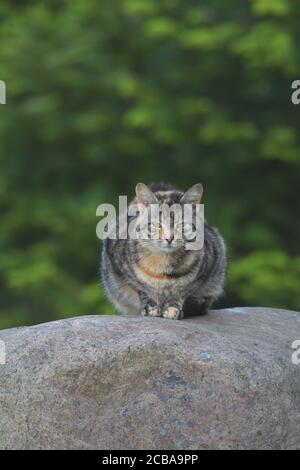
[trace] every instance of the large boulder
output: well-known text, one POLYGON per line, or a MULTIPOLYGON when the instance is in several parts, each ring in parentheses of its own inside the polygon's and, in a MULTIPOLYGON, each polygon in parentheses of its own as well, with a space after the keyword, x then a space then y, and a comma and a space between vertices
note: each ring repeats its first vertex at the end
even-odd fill
POLYGON ((6 346, 6 365, 0 365, 0 448, 5 449, 250 449, 300 449, 300 366, 292 363, 292 343, 300 338, 300 314, 296 312, 261 308, 236 308, 211 312, 207 316, 178 321, 147 317, 93 316, 68 319, 35 326, 2 331, 0 337, 6 346))

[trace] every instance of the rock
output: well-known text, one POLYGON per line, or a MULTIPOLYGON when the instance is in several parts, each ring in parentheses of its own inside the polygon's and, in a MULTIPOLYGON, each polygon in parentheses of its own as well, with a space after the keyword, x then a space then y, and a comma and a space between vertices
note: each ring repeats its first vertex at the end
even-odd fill
POLYGON ((0 448, 5 449, 284 449, 300 449, 300 366, 292 363, 292 343, 300 338, 300 314, 296 312, 261 308, 236 308, 213 311, 207 316, 177 321, 147 317, 93 316, 68 319, 35 326, 2 331, 0 337, 6 346, 6 365, 0 365, 0 448))

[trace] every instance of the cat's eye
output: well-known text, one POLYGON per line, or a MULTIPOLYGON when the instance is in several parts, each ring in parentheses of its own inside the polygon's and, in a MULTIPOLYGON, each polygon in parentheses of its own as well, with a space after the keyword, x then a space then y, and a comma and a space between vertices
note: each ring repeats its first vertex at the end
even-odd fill
POLYGON ((195 236, 196 230, 196 225, 193 223, 180 223, 176 225, 176 233, 187 238, 192 238, 195 236))
POLYGON ((181 222, 177 224, 176 223, 176 228, 184 230, 196 230, 196 227, 194 223, 187 223, 181 222))

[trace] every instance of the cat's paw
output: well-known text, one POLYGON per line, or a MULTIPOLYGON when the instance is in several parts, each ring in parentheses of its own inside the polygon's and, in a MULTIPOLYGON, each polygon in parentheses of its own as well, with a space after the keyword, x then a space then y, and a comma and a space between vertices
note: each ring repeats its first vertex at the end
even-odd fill
POLYGON ((159 317, 161 316, 161 313, 158 307, 156 306, 146 305, 148 306, 145 306, 141 313, 142 316, 146 316, 159 317))
POLYGON ((163 318, 179 320, 183 318, 183 312, 181 308, 169 306, 164 309, 162 314, 163 318))

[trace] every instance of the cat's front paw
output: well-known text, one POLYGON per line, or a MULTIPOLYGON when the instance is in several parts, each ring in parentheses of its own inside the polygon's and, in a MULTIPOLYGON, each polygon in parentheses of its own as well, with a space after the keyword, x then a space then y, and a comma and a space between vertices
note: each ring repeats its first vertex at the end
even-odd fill
POLYGON ((141 313, 142 316, 148 316, 157 317, 161 317, 161 313, 158 307, 156 306, 149 305, 145 306, 141 313))
POLYGON ((183 318, 183 310, 177 307, 169 306, 164 309, 162 314, 163 318, 179 320, 183 318))

